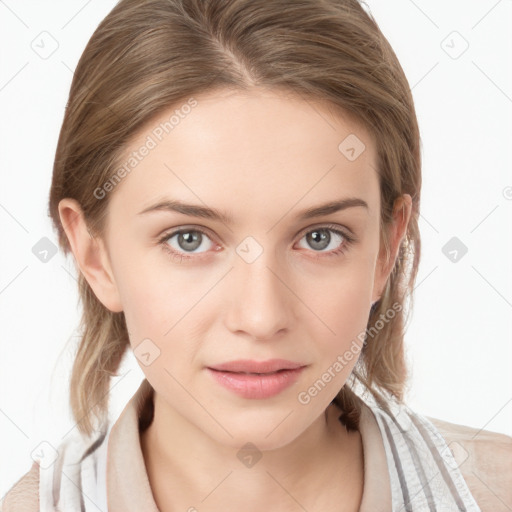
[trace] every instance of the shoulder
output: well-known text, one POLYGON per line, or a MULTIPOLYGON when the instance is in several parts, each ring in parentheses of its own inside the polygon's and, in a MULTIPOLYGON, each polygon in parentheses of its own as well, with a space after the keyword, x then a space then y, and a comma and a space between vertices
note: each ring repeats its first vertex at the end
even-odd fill
POLYGON ((474 498, 483 512, 493 512, 510 511, 512 507, 512 437, 507 435, 448 422, 435 418, 427 417, 438 430, 446 442, 474 498))
POLYGON ((19 479, 7 492, 0 504, 0 512, 35 512, 39 511, 39 464, 34 462, 30 470, 19 479))

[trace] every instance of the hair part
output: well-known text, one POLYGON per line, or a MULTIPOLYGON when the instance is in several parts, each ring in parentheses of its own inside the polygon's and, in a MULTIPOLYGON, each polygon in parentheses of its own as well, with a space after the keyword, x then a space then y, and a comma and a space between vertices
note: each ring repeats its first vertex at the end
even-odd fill
MULTIPOLYGON (((396 303, 404 305, 407 298, 411 301, 420 255, 420 238, 418 223, 421 181, 420 138, 411 91, 398 59, 373 18, 357 0, 304 0, 293 2, 281 0, 121 0, 101 22, 88 42, 75 71, 56 151, 49 201, 49 212, 62 249, 66 255, 71 250, 58 213, 59 200, 72 197, 80 204, 92 236, 101 236, 105 229, 110 193, 100 200, 93 193, 115 174, 122 162, 125 149, 140 130, 163 111, 186 102, 192 96, 224 89, 247 90, 256 87, 287 91, 308 100, 322 101, 358 120, 372 134, 377 150, 377 168, 381 193, 381 244, 389 259, 388 228, 392 220, 395 199, 406 193, 412 197, 412 213, 396 261, 382 296, 369 315, 369 328, 396 303)), ((70 384, 70 406, 80 432, 90 435, 94 428, 94 416, 101 424, 107 417, 111 377, 116 375, 123 356, 130 344, 124 314, 109 311, 96 297, 83 275, 79 272, 79 296, 82 302, 81 337, 72 370, 70 384)), ((349 379, 334 399, 344 411, 342 420, 349 429, 357 428, 359 413, 350 378, 360 380, 377 398, 383 393, 402 401, 408 376, 403 344, 407 312, 404 307, 371 338, 367 336, 358 362, 349 379)))

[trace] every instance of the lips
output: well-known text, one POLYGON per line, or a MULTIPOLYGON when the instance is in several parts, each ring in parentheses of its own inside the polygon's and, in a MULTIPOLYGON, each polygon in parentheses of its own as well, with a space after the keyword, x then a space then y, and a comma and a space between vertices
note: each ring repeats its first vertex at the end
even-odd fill
POLYGON ((205 368, 213 380, 231 392, 246 399, 267 399, 277 395, 297 383, 300 376, 307 366, 296 362, 282 359, 274 359, 265 361, 241 360, 232 361, 205 368))
POLYGON ((283 359, 272 359, 264 361, 246 360, 241 359, 227 362, 207 367, 213 370, 225 372, 253 374, 271 374, 286 370, 294 370, 306 365, 303 364, 283 359))

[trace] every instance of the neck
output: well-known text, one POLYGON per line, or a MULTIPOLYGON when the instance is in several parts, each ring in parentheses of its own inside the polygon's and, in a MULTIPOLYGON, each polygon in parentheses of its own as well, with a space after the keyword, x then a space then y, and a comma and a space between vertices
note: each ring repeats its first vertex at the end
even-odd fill
POLYGON ((343 503, 336 502, 333 510, 357 510, 362 494, 362 445, 359 432, 348 432, 338 419, 342 411, 333 403, 309 427, 290 443, 281 447, 264 451, 236 448, 219 443, 166 404, 158 394, 154 393, 154 416, 149 426, 141 435, 141 445, 155 501, 160 511, 201 509, 203 504, 210 510, 225 510, 228 502, 231 509, 242 509, 246 511, 273 510, 297 510, 298 504, 307 509, 318 508, 323 496, 326 502, 323 510, 331 510, 334 497, 343 499, 343 503), (333 474, 338 475, 333 482, 333 474))

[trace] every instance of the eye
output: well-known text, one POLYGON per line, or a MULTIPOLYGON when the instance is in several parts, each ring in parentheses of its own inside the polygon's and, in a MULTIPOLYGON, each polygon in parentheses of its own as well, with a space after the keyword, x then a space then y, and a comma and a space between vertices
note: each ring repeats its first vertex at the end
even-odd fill
POLYGON ((186 259, 189 258, 186 253, 195 254, 201 254, 208 251, 211 247, 212 243, 209 237, 205 231, 195 228, 185 228, 165 234, 159 241, 167 252, 174 256, 181 257, 186 259))
POLYGON ((321 226, 308 230, 301 239, 305 239, 309 248, 313 248, 313 252, 321 253, 321 258, 324 252, 326 256, 334 256, 343 254, 347 250, 349 245, 354 242, 354 238, 338 228, 338 226, 328 225, 326 226, 321 226))

